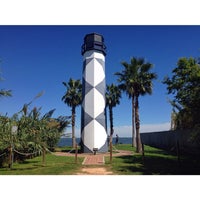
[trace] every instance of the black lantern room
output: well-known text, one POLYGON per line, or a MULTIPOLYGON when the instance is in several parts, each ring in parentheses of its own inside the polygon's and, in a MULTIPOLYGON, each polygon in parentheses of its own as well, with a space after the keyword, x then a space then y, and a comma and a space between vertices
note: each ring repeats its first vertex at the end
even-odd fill
POLYGON ((104 39, 102 35, 95 33, 90 33, 92 34, 87 34, 84 38, 84 44, 82 46, 82 53, 81 51, 82 55, 87 51, 92 50, 94 50, 99 51, 104 54, 105 57, 106 53, 106 46, 104 44, 104 39))

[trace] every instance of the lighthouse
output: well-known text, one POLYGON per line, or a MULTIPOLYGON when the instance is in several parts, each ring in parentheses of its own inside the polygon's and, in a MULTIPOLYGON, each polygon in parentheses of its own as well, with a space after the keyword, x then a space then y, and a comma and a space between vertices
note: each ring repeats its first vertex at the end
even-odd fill
POLYGON ((104 44, 104 39, 102 35, 96 33, 87 34, 84 38, 84 43, 82 46, 83 65, 82 82, 82 100, 81 123, 81 147, 83 152, 86 153, 107 152, 108 150, 107 140, 106 119, 106 113, 105 109, 106 105, 105 93, 106 88, 105 73, 105 64, 106 48, 104 44))

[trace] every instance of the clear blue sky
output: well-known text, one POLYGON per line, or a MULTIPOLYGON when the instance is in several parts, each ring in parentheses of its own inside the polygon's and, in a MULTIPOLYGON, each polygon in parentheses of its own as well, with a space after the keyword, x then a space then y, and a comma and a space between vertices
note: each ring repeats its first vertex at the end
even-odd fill
MULTIPOLYGON (((42 114, 56 107, 54 117, 61 115, 71 115, 71 109, 60 100, 65 92, 65 88, 62 84, 63 80, 67 82, 70 78, 81 79, 82 71, 82 64, 81 47, 85 35, 92 32, 103 34, 107 48, 106 65, 106 78, 107 84, 117 83, 114 73, 122 70, 121 60, 129 62, 132 56, 143 57, 149 62, 154 64, 153 71, 158 74, 158 78, 154 83, 154 87, 152 96, 148 95, 140 98, 140 116, 141 124, 160 124, 170 122, 171 107, 167 100, 168 97, 166 87, 161 82, 166 75, 170 75, 179 58, 184 57, 199 57, 200 53, 200 26, 0 26, 0 68, 4 81, 0 82, 0 89, 12 89, 13 97, 0 99, 0 113, 3 114, 7 113, 11 116, 22 108, 23 104, 27 103, 35 97, 40 91, 44 91, 43 96, 33 102, 32 106, 42 107, 42 114)), ((114 126, 131 126, 131 102, 124 94, 120 104, 114 110, 114 126)), ((80 126, 80 106, 77 110, 77 118, 76 123, 78 129, 80 126)))

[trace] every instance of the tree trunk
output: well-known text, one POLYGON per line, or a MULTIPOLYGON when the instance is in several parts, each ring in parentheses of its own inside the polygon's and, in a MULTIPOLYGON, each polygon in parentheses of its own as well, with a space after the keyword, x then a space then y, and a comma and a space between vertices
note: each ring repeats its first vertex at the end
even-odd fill
POLYGON ((139 112, 139 103, 138 98, 140 97, 136 96, 135 107, 135 118, 136 134, 136 152, 138 153, 142 152, 142 146, 140 136, 140 127, 139 112))
POLYGON ((113 115, 112 106, 109 106, 109 110, 110 122, 110 138, 109 142, 110 146, 109 144, 110 148, 110 162, 112 162, 112 140, 114 131, 113 126, 113 115))
POLYGON ((72 147, 75 148, 76 144, 75 131, 75 107, 72 107, 72 147))
POLYGON ((136 146, 135 135, 135 107, 134 96, 132 96, 132 147, 135 147, 136 146))
POLYGON ((110 142, 110 163, 112 163, 112 142, 110 142))
POLYGON ((76 143, 75 148, 75 163, 77 164, 78 151, 78 147, 76 143))
POLYGON ((110 122, 110 142, 112 142, 113 132, 114 134, 113 123, 113 113, 112 108, 113 107, 109 106, 109 110, 110 122))

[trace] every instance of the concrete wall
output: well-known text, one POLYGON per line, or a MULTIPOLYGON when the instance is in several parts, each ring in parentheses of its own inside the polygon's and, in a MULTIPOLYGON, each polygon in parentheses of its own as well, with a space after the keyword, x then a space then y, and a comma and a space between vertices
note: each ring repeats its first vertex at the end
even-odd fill
POLYGON ((168 150, 172 151, 174 150, 175 151, 177 147, 177 142, 178 142, 181 152, 190 152, 194 150, 194 151, 198 149, 198 145, 192 141, 191 140, 191 131, 187 130, 180 130, 178 131, 169 131, 157 132, 145 133, 141 133, 141 141, 142 143, 150 146, 168 150))

